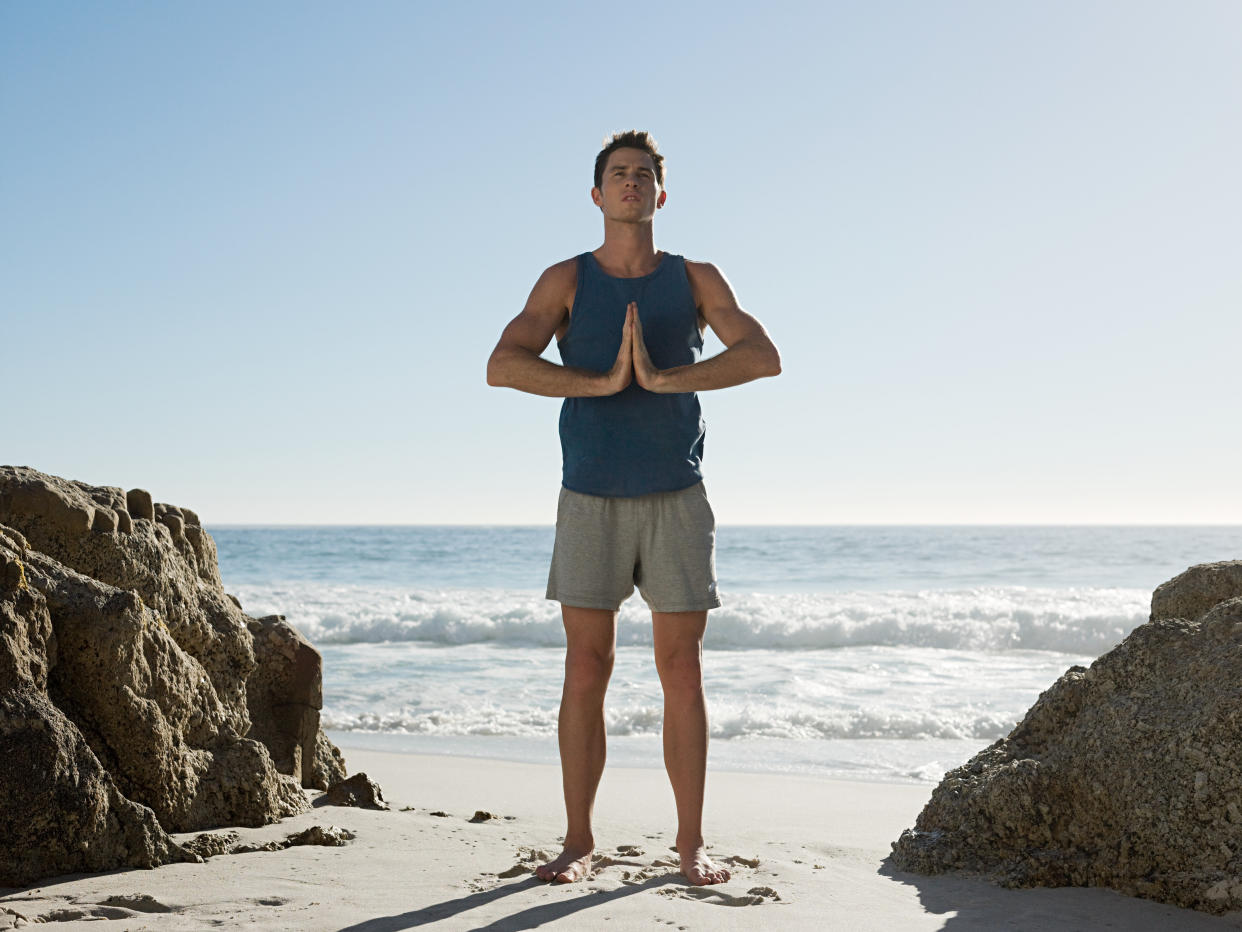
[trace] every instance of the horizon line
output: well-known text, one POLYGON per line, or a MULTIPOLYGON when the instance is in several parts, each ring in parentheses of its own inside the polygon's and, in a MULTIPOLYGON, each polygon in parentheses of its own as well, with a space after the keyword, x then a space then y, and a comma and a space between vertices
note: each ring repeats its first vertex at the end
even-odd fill
MULTIPOLYGON (((725 522, 716 527, 782 528, 911 528, 915 527, 936 528, 1199 528, 1242 529, 1242 523, 1224 522, 1065 522, 967 522, 955 523, 933 522, 789 523, 725 522)), ((464 522, 454 523, 434 522, 404 523, 300 522, 296 523, 274 522, 203 522, 202 527, 210 528, 422 528, 555 528, 555 523, 503 522, 464 522)))

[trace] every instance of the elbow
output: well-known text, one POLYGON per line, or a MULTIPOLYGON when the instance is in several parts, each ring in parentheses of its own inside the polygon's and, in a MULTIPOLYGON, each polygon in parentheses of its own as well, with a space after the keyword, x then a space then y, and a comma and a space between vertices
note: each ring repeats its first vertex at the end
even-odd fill
POLYGON ((487 362, 486 371, 486 384, 493 387, 504 387, 505 383, 502 376, 501 367, 494 352, 487 362))
POLYGON ((774 377, 781 374, 782 369, 780 355, 775 346, 772 347, 765 360, 765 370, 762 375, 765 377, 774 377))

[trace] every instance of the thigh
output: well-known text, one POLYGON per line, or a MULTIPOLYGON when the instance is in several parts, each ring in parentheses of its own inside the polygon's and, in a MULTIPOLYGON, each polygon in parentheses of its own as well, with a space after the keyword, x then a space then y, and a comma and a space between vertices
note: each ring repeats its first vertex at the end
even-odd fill
POLYGON ((701 646, 707 623, 707 610, 682 612, 652 612, 653 628, 653 642, 657 653, 674 653, 686 650, 698 650, 701 646))
POLYGON ((715 571, 715 518, 703 487, 700 482, 689 489, 653 496, 640 539, 639 561, 640 565, 639 590, 654 613, 670 613, 699 612, 720 606, 715 571))
POLYGON ((562 616, 566 637, 567 649, 571 651, 589 651, 603 657, 611 657, 615 651, 615 641, 618 613, 613 611, 562 605, 562 616))
POLYGON ((634 565, 637 558, 636 528, 631 509, 624 500, 587 495, 562 488, 558 504, 556 534, 546 597, 567 606, 610 611, 616 611, 633 590, 634 565))

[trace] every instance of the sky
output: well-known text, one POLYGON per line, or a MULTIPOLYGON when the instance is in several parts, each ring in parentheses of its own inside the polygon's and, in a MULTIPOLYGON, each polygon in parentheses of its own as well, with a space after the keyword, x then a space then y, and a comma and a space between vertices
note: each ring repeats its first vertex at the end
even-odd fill
POLYGON ((1242 3, 1216 2, 661 3, 319 2, 105 3, 11 0, 0 4, 0 375, 5 398, 0 461, 104 486, 141 487, 216 524, 551 524, 559 485, 558 401, 485 385, 485 359, 544 267, 601 244, 602 222, 589 197, 594 156, 611 131, 648 128, 666 154, 668 203, 656 220, 657 247, 718 265, 782 351, 782 375, 701 396, 707 426, 705 480, 721 524, 1242 524, 1239 358, 1242 326, 1242 3))

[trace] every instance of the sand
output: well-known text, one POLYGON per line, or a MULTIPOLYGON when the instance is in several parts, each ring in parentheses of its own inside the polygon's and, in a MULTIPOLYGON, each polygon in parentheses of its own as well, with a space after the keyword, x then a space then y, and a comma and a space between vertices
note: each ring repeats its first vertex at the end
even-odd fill
POLYGON ((606 772, 597 804, 597 863, 593 878, 571 885, 546 885, 529 873, 540 853, 554 854, 563 827, 558 767, 478 759, 346 750, 350 772, 364 771, 381 784, 393 808, 386 812, 324 806, 278 825, 238 830, 244 840, 262 843, 314 825, 336 825, 356 834, 345 847, 298 846, 279 851, 221 855, 202 863, 54 878, 28 890, 0 890, 0 928, 7 927, 5 910, 57 923, 57 929, 166 930, 225 928, 386 932, 413 928, 514 930, 536 928, 628 930, 827 929, 860 930, 1186 930, 1242 929, 1242 914, 1215 917, 1096 889, 1006 890, 978 880, 889 873, 882 863, 891 841, 914 820, 931 787, 853 782, 797 776, 710 772, 705 830, 714 856, 729 863, 734 877, 721 887, 691 888, 680 878, 671 849, 674 826, 671 793, 662 770, 613 767, 606 772), (471 822, 480 809, 494 817, 471 822))

